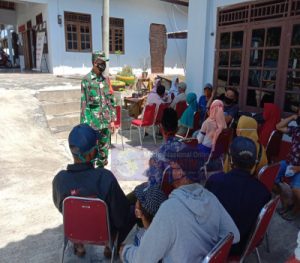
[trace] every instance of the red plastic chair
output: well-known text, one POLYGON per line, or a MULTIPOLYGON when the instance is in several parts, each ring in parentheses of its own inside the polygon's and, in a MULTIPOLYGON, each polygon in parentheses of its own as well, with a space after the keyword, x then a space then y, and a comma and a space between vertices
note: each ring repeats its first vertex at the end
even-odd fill
POLYGON ((116 144, 117 142, 117 138, 118 132, 120 132, 122 145, 123 151, 124 149, 123 139, 122 130, 122 122, 121 124, 122 116, 122 109, 120 105, 117 105, 116 108, 116 112, 117 118, 115 122, 114 121, 114 126, 116 130, 115 132, 116 134, 116 144))
POLYGON ((266 147, 266 151, 268 162, 271 163, 278 161, 277 159, 278 155, 279 155, 281 142, 283 134, 280 131, 274 130, 271 134, 268 142, 266 147))
POLYGON ((63 219, 65 242, 63 250, 62 263, 64 259, 64 254, 67 244, 69 240, 74 243, 89 244, 104 246, 109 246, 112 251, 112 255, 111 262, 115 262, 114 261, 115 250, 117 242, 117 237, 115 244, 111 238, 110 231, 109 216, 107 206, 105 202, 99 199, 95 198, 87 198, 71 196, 66 198, 63 203, 63 219))
POLYGON ((244 262, 245 258, 249 255, 255 251, 256 253, 258 262, 261 263, 260 255, 258 249, 258 247, 261 243, 262 242, 272 218, 278 204, 280 198, 281 197, 277 196, 266 204, 262 209, 258 217, 255 228, 241 257, 229 257, 229 262, 240 262, 240 263, 244 262))
POLYGON ((131 133, 131 131, 132 127, 136 127, 138 129, 139 133, 139 137, 141 145, 142 147, 142 139, 141 132, 141 128, 152 127, 153 133, 153 138, 156 145, 155 129, 155 125, 156 109, 156 104, 152 104, 150 105, 146 105, 144 110, 142 119, 136 119, 132 120, 130 128, 130 139, 132 138, 131 133))
POLYGON ((203 167, 205 174, 206 179, 208 179, 208 176, 207 167, 211 161, 214 161, 220 158, 222 163, 222 167, 224 166, 223 162, 223 158, 225 154, 229 151, 229 149, 233 136, 233 129, 231 128, 225 128, 218 137, 218 139, 217 139, 214 152, 211 152, 208 158, 203 167))
POLYGON ((258 174, 258 178, 267 188, 271 193, 274 185, 275 179, 279 171, 280 167, 280 163, 275 163, 277 164, 267 165, 261 168, 258 174))
POLYGON ((171 171, 170 166, 167 166, 163 173, 162 178, 162 180, 160 188, 166 195, 166 196, 170 196, 169 195, 174 189, 174 188, 169 182, 169 174, 171 171))
POLYGON ((186 102, 187 101, 180 101, 176 104, 175 109, 177 113, 178 120, 180 119, 183 113, 186 109, 188 106, 186 102))
POLYGON ((232 233, 229 233, 229 234, 218 242, 204 259, 202 263, 226 263, 232 244, 234 237, 232 233))

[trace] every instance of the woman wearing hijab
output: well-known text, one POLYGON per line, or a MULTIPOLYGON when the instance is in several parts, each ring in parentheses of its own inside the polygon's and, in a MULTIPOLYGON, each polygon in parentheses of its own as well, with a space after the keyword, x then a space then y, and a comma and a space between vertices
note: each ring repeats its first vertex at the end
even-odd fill
MULTIPOLYGON (((241 136, 246 137, 250 139, 256 144, 257 154, 257 160, 256 164, 251 171, 251 174, 253 174, 256 176, 262 167, 268 164, 268 162, 267 157, 265 149, 263 145, 259 143, 258 135, 257 131, 258 125, 255 119, 252 118, 247 116, 241 116, 238 122, 236 132, 237 136, 241 136)), ((224 168, 224 172, 229 172, 232 168, 227 156, 225 161, 224 168)))
POLYGON ((168 94, 171 98, 172 95, 173 97, 177 96, 179 92, 178 91, 178 86, 179 80, 177 75, 175 75, 172 80, 171 87, 168 94))
POLYGON ((280 122, 280 110, 278 106, 272 103, 265 103, 264 106, 263 115, 264 121, 265 121, 260 130, 259 135, 259 140, 261 144, 265 147, 266 147, 270 136, 273 131, 276 130, 276 124, 280 122))
POLYGON ((179 127, 178 134, 184 136, 186 135, 188 129, 192 129, 194 126, 194 113, 198 110, 197 95, 194 93, 188 93, 186 99, 188 106, 184 112, 179 120, 179 127))
POLYGON ((209 111, 209 116, 203 123, 199 133, 197 136, 198 142, 200 144, 199 148, 202 153, 204 153, 208 154, 212 151, 214 151, 216 142, 218 137, 222 131, 222 130, 226 128, 226 123, 224 113, 224 106, 222 101, 220 100, 214 100, 211 105, 209 111))

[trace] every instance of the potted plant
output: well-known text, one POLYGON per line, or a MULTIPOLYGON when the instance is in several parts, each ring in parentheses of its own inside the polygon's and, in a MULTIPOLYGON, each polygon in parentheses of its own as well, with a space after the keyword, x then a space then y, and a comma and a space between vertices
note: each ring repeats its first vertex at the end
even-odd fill
POLYGON ((123 91, 125 87, 126 83, 122 81, 116 80, 111 80, 111 85, 114 91, 123 91))
POLYGON ((146 79, 148 75, 149 61, 149 57, 147 58, 143 58, 142 63, 142 79, 146 79))
POLYGON ((134 84, 135 80, 135 76, 134 75, 131 67, 129 66, 125 66, 121 69, 123 70, 116 75, 116 80, 122 81, 126 83, 126 85, 130 85, 134 84))

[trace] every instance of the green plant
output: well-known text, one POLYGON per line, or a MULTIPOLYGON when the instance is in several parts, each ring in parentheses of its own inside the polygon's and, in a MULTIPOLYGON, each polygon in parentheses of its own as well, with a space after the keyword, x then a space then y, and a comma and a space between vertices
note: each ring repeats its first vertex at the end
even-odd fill
POLYGON ((127 77, 131 76, 135 76, 133 74, 132 67, 130 66, 124 66, 122 69, 122 71, 118 73, 118 75, 127 77))
POLYGON ((125 86, 125 82, 117 80, 111 80, 111 85, 114 86, 118 86, 122 87, 123 86, 124 87, 125 86))

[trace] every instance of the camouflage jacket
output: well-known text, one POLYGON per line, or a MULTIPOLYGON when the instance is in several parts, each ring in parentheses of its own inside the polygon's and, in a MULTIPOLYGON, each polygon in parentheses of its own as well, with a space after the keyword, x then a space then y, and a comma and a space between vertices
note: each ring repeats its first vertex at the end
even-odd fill
POLYGON ((88 124, 93 128, 97 130, 108 128, 110 123, 116 120, 115 100, 113 95, 110 89, 110 84, 109 79, 101 76, 99 77, 92 71, 83 78, 81 85, 81 107, 80 122, 88 124))

